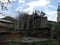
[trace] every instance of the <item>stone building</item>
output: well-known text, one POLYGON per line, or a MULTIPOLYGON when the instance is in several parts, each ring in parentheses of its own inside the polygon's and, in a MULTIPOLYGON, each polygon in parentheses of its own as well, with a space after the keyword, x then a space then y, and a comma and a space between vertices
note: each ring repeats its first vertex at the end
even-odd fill
POLYGON ((0 19, 0 40, 1 42, 2 38, 6 38, 4 37, 9 34, 9 30, 10 32, 14 27, 14 23, 10 21, 2 19, 0 19))
POLYGON ((37 13, 39 12, 36 12, 31 15, 25 15, 21 16, 24 18, 21 18, 20 25, 20 31, 21 29, 24 34, 24 36, 36 37, 41 38, 48 38, 51 36, 50 32, 51 30, 48 24, 48 22, 47 17, 46 17, 44 12, 40 12, 40 14, 37 13))
POLYGON ((21 35, 22 33, 14 30, 15 26, 14 28, 14 22, 8 20, 0 19, 0 44, 6 42, 12 41, 16 41, 22 38, 23 35, 21 35))
POLYGON ((14 28, 14 23, 10 21, 2 19, 0 19, 0 32, 8 32, 10 30, 14 28))
POLYGON ((25 16, 21 19, 20 24, 20 29, 26 29, 26 30, 30 28, 30 29, 33 28, 43 28, 47 27, 47 21, 48 23, 47 19, 48 18, 37 14, 33 14, 31 15, 23 15, 25 16))
POLYGON ((60 22, 60 4, 58 4, 57 15, 57 22, 60 22))

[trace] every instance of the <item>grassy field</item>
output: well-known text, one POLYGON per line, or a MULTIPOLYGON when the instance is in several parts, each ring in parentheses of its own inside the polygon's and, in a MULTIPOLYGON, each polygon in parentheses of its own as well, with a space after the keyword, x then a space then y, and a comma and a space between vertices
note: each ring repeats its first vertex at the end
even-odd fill
MULTIPOLYGON (((38 43, 34 42, 32 43, 28 43, 18 42, 9 42, 8 44, 4 44, 5 45, 57 45, 57 40, 53 39, 53 40, 48 41, 48 43, 44 42, 36 42, 38 43)), ((1 44, 0 43, 0 45, 1 45, 1 44)), ((3 44, 2 44, 2 45, 3 45, 3 44)))
POLYGON ((26 43, 18 42, 8 43, 8 45, 57 45, 57 41, 54 39, 55 40, 51 40, 47 43, 41 42, 35 43, 29 44, 31 43, 26 43))
POLYGON ((48 44, 49 45, 57 45, 57 40, 53 39, 54 40, 50 40, 48 44))

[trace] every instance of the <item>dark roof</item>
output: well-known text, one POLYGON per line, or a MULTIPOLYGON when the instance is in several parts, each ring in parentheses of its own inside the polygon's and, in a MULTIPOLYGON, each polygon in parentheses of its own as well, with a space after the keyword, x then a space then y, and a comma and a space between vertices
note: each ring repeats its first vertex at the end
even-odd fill
POLYGON ((14 18, 9 16, 7 16, 2 19, 7 20, 14 22, 17 22, 17 19, 14 18))
POLYGON ((56 23, 56 21, 48 21, 48 23, 56 23))
POLYGON ((0 23, 1 22, 13 23, 13 22, 8 20, 0 19, 0 23))

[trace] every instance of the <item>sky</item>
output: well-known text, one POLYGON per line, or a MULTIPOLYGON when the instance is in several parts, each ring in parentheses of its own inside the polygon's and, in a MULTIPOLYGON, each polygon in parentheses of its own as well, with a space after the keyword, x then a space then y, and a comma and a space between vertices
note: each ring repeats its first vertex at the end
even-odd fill
MULTIPOLYGON (((39 11, 37 10, 41 11, 41 10, 46 13, 46 15, 48 18, 48 20, 55 21, 57 21, 57 9, 59 0, 9 0, 12 2, 7 5, 5 4, 5 6, 9 9, 7 10, 1 10, 1 5, 0 8, 0 12, 6 15, 6 16, 17 17, 18 13, 18 11, 21 12, 26 12, 30 14, 35 10, 39 11)), ((8 2, 7 0, 0 0, 0 1, 5 3, 8 2)), ((4 15, 3 17, 0 13, 0 18, 4 17, 4 15)))

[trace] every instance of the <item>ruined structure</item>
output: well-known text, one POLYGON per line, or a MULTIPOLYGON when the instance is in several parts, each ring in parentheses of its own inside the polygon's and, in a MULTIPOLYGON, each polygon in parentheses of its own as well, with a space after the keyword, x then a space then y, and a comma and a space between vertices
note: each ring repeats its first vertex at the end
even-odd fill
POLYGON ((47 17, 46 17, 44 12, 42 11, 38 14, 39 13, 35 11, 32 15, 24 15, 22 19, 21 17, 20 26, 20 30, 23 31, 24 35, 25 36, 32 37, 45 38, 50 38, 51 36, 51 32, 50 34, 51 29, 48 24, 48 22, 47 17))
MULTIPOLYGON (((43 28, 44 28, 48 27, 47 23, 48 23, 46 15, 45 17, 43 16, 44 14, 37 15, 39 14, 36 12, 34 14, 30 15, 24 15, 22 19, 21 17, 20 25, 20 29, 26 29, 24 30, 30 29, 43 28)), ((44 13, 43 11, 42 13, 44 13)))

